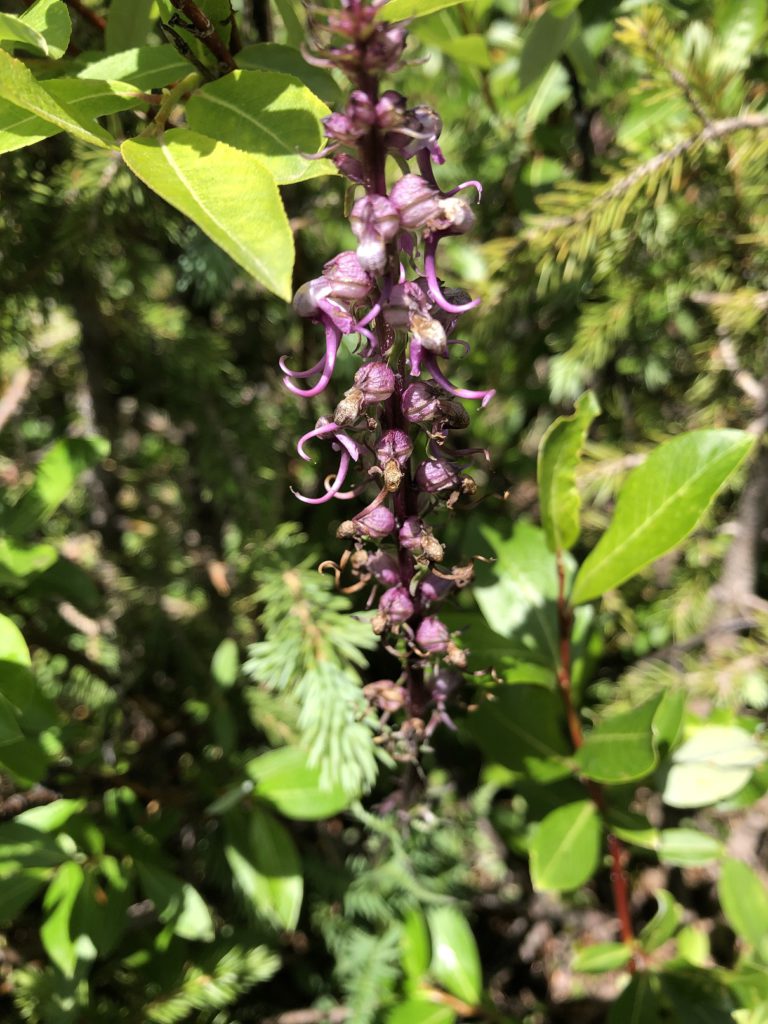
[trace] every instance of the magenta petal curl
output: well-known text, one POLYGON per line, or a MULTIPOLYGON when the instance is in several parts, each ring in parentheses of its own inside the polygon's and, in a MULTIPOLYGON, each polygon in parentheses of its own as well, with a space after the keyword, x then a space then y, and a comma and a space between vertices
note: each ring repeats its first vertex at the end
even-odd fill
POLYGON ((289 391, 298 396, 308 398, 321 393, 327 386, 332 376, 340 343, 341 335, 338 329, 332 324, 326 322, 326 343, 327 347, 324 368, 321 376, 317 382, 312 388, 304 390, 293 384, 291 380, 285 379, 284 384, 289 391))
POLYGON ((350 462, 350 458, 346 451, 342 451, 340 460, 339 467, 332 485, 327 489, 325 494, 316 498, 310 498, 300 494, 291 488, 292 492, 297 499, 307 504, 314 505, 320 505, 332 499, 340 491, 346 477, 350 462))
POLYGON ((460 305, 450 303, 442 294, 437 277, 435 259, 437 244, 437 239, 431 238, 425 246, 425 254, 424 267, 430 295, 433 301, 446 312, 454 314, 462 313, 477 307, 480 303, 480 298, 460 305))
POLYGON ((307 370, 299 371, 292 370, 287 367, 286 362, 288 357, 284 355, 280 357, 278 364, 281 370, 287 377, 294 378, 306 378, 321 372, 327 359, 326 355, 311 368, 307 370))
POLYGON ((481 400, 481 406, 485 407, 496 394, 495 389, 484 391, 476 391, 455 387, 443 374, 439 368, 433 355, 429 354, 425 356, 426 364, 430 372, 439 385, 451 394, 459 398, 473 400, 481 400))
POLYGON ((465 341, 457 339, 451 339, 447 341, 448 346, 462 346, 465 354, 469 352, 471 348, 470 344, 465 341))
POLYGON ((475 188, 478 194, 478 202, 482 201, 483 189, 482 183, 476 180, 467 180, 444 194, 446 197, 450 197, 467 188, 471 187, 475 188))
POLYGON ((338 424, 331 422, 318 427, 304 434, 299 440, 297 444, 297 450, 301 458, 309 462, 315 461, 305 453, 303 445, 309 440, 315 437, 319 437, 331 433, 337 433, 339 430, 338 424))

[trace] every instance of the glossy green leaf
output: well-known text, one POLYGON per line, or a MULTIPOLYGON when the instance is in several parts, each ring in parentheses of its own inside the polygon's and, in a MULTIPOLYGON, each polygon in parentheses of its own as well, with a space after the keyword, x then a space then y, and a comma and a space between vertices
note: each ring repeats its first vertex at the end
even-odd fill
POLYGON ((31 660, 28 647, 21 632, 14 622, 7 616, 0 614, 0 661, 22 666, 27 668, 31 667, 31 660))
POLYGON ((214 927, 210 911, 198 891, 190 884, 153 864, 140 861, 137 864, 138 875, 147 898, 152 900, 156 908, 159 920, 163 923, 172 923, 173 932, 179 937, 195 941, 209 942, 214 940, 214 927))
POLYGON ((510 655, 555 667, 559 665, 559 629, 557 615, 557 597, 558 579, 555 555, 549 550, 543 530, 524 520, 519 520, 514 526, 511 536, 506 539, 490 528, 482 528, 483 536, 492 548, 496 562, 479 570, 474 594, 481 611, 492 630, 510 641, 510 655))
MULTIPOLYGON (((31 660, 27 646, 21 633, 13 621, 6 616, 0 615, 0 693, 3 698, 6 714, 10 703, 21 718, 17 724, 30 735, 35 735, 54 724, 56 717, 53 705, 40 691, 31 669, 31 660)), ((3 753, 3 759, 9 755, 8 745, 15 747, 22 737, 18 733, 13 740, 7 740, 3 753)))
POLYGON ((557 17, 545 9, 543 14, 534 21, 525 39, 519 65, 519 88, 524 90, 537 81, 549 70, 550 66, 566 48, 578 31, 579 21, 577 14, 573 13, 564 17, 557 17))
POLYGON ((327 788, 320 785, 320 770, 309 765, 306 753, 295 747, 282 747, 264 754, 246 763, 246 771, 255 783, 254 794, 267 800, 287 817, 298 820, 320 820, 334 815, 347 808, 354 799, 339 786, 327 788))
POLYGON ((587 973, 602 973, 623 969, 628 963, 632 956, 632 947, 623 943, 606 942, 608 943, 596 943, 582 948, 577 951, 571 963, 571 969, 576 972, 587 973))
MULTIPOLYGON (((142 101, 135 86, 120 82, 94 82, 78 79, 61 78, 48 80, 40 86, 58 102, 64 102, 71 111, 84 118, 93 118, 137 107, 142 101)), ((0 102, 0 153, 12 151, 30 145, 59 133, 60 128, 52 123, 5 102, 0 102)))
POLYGON ((20 48, 28 52, 48 54, 48 44, 43 35, 20 18, 13 15, 0 12, 0 43, 12 49, 20 48))
POLYGON ((294 842, 286 828, 269 811, 256 807, 251 812, 246 835, 242 835, 225 847, 225 854, 236 882, 256 914, 280 928, 293 930, 298 922, 303 898, 303 879, 299 855, 294 842))
POLYGON ((0 694, 0 747, 13 743, 23 738, 23 735, 15 709, 8 699, 0 694))
POLYGON ((66 51, 72 32, 72 23, 66 3, 62 0, 38 0, 21 15, 21 20, 41 34, 47 43, 49 57, 55 59, 62 57, 66 51))
POLYGON ((659 830, 651 826, 647 818, 643 815, 610 807, 607 812, 606 819, 606 828, 620 839, 634 846, 649 850, 657 850, 659 843, 659 830))
POLYGON ((471 1006, 479 1005, 482 997, 482 970, 475 937, 464 915, 456 908, 449 906, 430 908, 427 915, 432 947, 431 974, 442 987, 471 1006))
POLYGON ((50 804, 28 809, 15 817, 15 823, 46 833, 58 831, 70 818, 84 810, 87 805, 86 799, 59 799, 50 804))
POLYGON ((223 688, 227 689, 233 686, 237 679, 240 668, 240 656, 236 641, 231 638, 224 638, 217 647, 211 662, 211 673, 216 683, 223 688))
POLYGON ((590 879, 599 865, 601 848, 601 822, 596 808, 592 800, 582 800, 561 807, 550 813, 533 829, 529 847, 531 877, 534 888, 538 891, 570 891, 579 887, 590 879))
POLYGON ((697 730, 694 735, 675 751, 663 791, 663 801, 670 806, 684 808, 708 806, 735 794, 748 782, 756 766, 765 761, 767 755, 753 735, 736 726, 708 725, 697 730))
POLYGON ((423 978, 429 968, 431 957, 431 949, 429 933, 426 921, 420 909, 413 908, 406 914, 401 934, 402 961, 404 973, 412 982, 417 983, 423 978))
POLYGON ((42 780, 48 769, 49 757, 40 740, 27 737, 4 746, 0 748, 0 764, 5 772, 13 776, 18 783, 24 786, 29 786, 42 780))
POLYGON ((708 934, 701 928, 693 924, 682 928, 676 936, 677 955, 687 962, 695 966, 706 967, 711 958, 711 947, 708 934))
POLYGON ((379 12, 378 19, 393 22, 401 20, 418 18, 455 6, 459 3, 466 2, 469 8, 473 0, 389 0, 379 12))
POLYGON ((637 938, 641 947, 645 952, 650 953, 659 948, 674 935, 682 919, 683 909, 670 893, 663 889, 654 889, 654 896, 657 902, 657 909, 653 917, 640 931, 637 938))
POLYGON ((295 77, 311 90, 315 95, 328 104, 337 104, 341 97, 341 91, 331 75, 324 70, 307 63, 299 50, 293 47, 270 42, 248 45, 236 54, 236 61, 239 67, 246 70, 276 71, 295 77))
POLYGON ((588 778, 607 784, 617 784, 642 778, 652 771, 657 762, 652 724, 661 697, 655 697, 650 701, 632 710, 608 717, 586 734, 583 745, 576 754, 576 759, 583 774, 588 778))
POLYGON ((152 15, 156 0, 111 0, 107 15, 107 22, 105 34, 105 46, 107 54, 112 54, 134 47, 139 47, 146 42, 154 20, 152 15))
POLYGON ((157 138, 144 137, 126 141, 121 148, 125 162, 148 187, 189 218, 221 248, 265 286, 287 301, 291 298, 291 278, 294 256, 293 238, 276 184, 258 157, 190 130, 174 129, 157 138), (243 181, 248 183, 247 198, 244 202, 243 181))
POLYGON ((719 859, 724 852, 722 844, 715 838, 702 831, 686 828, 671 828, 662 830, 659 834, 658 856, 661 863, 679 867, 693 867, 707 865, 719 859))
POLYGON ((55 101, 42 85, 37 82, 31 72, 22 62, 17 60, 4 51, 0 49, 0 99, 29 112, 54 125, 59 129, 95 146, 108 149, 115 146, 115 141, 106 131, 96 124, 89 124, 69 108, 55 101))
POLYGON ((386 1018, 386 1024, 454 1024, 457 1018, 455 1013, 449 1007, 430 1002, 424 999, 413 998, 401 1003, 390 1012, 386 1018))
POLYGON ((13 582, 47 570, 58 559, 58 553, 55 547, 49 544, 21 545, 6 537, 0 537, 0 582, 5 583, 13 582))
POLYGON ((190 72, 190 64, 170 45, 136 47, 93 61, 80 70, 76 76, 81 79, 127 82, 144 91, 169 85, 190 72))
POLYGON ((54 443, 38 465, 33 486, 10 513, 6 522, 6 529, 12 533, 20 533, 32 530, 38 525, 48 520, 71 493, 81 473, 105 457, 109 450, 109 443, 101 437, 67 438, 54 443))
POLYGON ((330 161, 306 159, 301 153, 316 153, 323 139, 320 119, 330 113, 329 108, 295 77, 278 72, 268 71, 235 71, 198 89, 191 97, 186 106, 187 121, 191 129, 204 135, 255 155, 279 184, 288 184, 336 172, 330 161))
POLYGON ((717 494, 753 447, 754 438, 745 432, 736 430, 699 430, 682 435, 662 444, 651 453, 643 464, 632 472, 620 492, 614 516, 606 532, 580 568, 575 581, 571 599, 574 605, 591 600, 622 583, 675 547, 695 529, 717 494))
POLYGON ((521 685, 510 685, 495 689, 490 700, 483 701, 478 708, 464 720, 463 727, 479 747, 487 758, 514 770, 524 772, 539 781, 551 781, 569 774, 568 757, 571 752, 562 728, 562 711, 557 695, 540 687, 521 685))
POLYGON ((718 884, 718 894, 720 903, 728 923, 740 938, 756 949, 768 951, 768 891, 751 867, 744 862, 729 858, 723 863, 718 884))
POLYGON ((580 532, 580 520, 581 500, 576 484, 576 472, 583 447, 591 424, 600 411, 600 406, 592 392, 587 392, 577 400, 574 413, 569 416, 562 416, 555 420, 545 433, 540 445, 537 470, 541 519, 550 550, 569 550, 577 542, 580 532))
POLYGON ((71 978, 74 974, 78 958, 76 949, 70 933, 70 921, 74 904, 84 880, 83 868, 79 865, 71 861, 61 866, 47 889, 43 903, 43 907, 47 914, 46 918, 40 929, 40 937, 44 948, 50 959, 66 977, 71 978))

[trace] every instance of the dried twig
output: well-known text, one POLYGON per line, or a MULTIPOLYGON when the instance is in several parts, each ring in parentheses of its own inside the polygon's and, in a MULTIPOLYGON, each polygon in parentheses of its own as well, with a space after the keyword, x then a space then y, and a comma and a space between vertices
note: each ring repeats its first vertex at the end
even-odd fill
POLYGON ((236 70, 237 66, 231 52, 217 32, 212 22, 193 0, 171 0, 172 5, 187 18, 194 28, 195 34, 213 55, 221 65, 229 70, 236 70))
POLYGON ((88 7, 80 0, 66 0, 66 3, 81 16, 97 29, 104 32, 106 28, 106 19, 88 7))

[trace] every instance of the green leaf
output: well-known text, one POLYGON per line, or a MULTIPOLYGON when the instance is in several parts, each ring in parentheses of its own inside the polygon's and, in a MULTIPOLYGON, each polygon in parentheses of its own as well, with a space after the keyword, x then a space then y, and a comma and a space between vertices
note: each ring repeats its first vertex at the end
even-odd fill
POLYGON ((559 664, 559 629, 557 615, 558 574, 555 556, 548 548, 544 531, 524 520, 519 520, 514 526, 510 537, 505 539, 489 527, 483 527, 481 532, 496 556, 496 563, 480 570, 474 594, 481 611, 492 630, 510 641, 509 654, 525 660, 531 660, 556 668, 559 664))
POLYGON ((21 632, 12 620, 4 615, 0 614, 0 662, 6 662, 27 668, 31 668, 31 659, 27 645, 21 632))
MULTIPOLYGON (((48 80, 40 86, 58 102, 64 102, 68 108, 79 116, 93 118, 136 107, 143 102, 135 86, 122 82, 92 82, 84 80, 63 78, 48 80)), ((0 154, 28 146, 59 133, 60 128, 50 122, 21 110, 12 104, 0 101, 0 154)))
POLYGON ((768 944, 768 892, 751 867, 740 861, 728 858, 723 863, 718 884, 718 896, 724 914, 730 926, 740 938, 762 953, 768 944))
POLYGON ((570 550, 578 539, 580 532, 580 518, 581 500, 576 484, 576 471, 590 425, 600 411, 599 403, 591 391, 578 398, 573 415, 557 418, 545 433, 540 444, 538 462, 538 479, 541 520, 551 551, 570 550))
POLYGON ((268 42, 254 44, 244 47, 236 56, 236 62, 240 68, 247 70, 278 71, 297 78, 325 103, 332 104, 339 102, 341 95, 341 90, 328 72, 307 63, 299 50, 293 47, 275 43, 268 42))
POLYGON ((695 925, 689 925, 681 929, 676 936, 677 950, 678 956, 692 965, 705 968, 711 956, 711 947, 707 933, 695 925))
POLYGON ((146 896, 155 904, 159 919, 163 924, 172 923, 173 933, 180 937, 194 941, 210 942, 215 936, 213 921, 209 910, 203 899, 194 887, 161 868, 143 861, 137 861, 137 871, 146 896))
POLYGON ((216 683, 223 688, 227 689, 233 686, 238 678, 240 667, 240 657, 237 642, 231 638, 224 638, 217 647, 211 662, 211 673, 216 683))
POLYGON ((632 949, 629 945, 622 943, 606 942, 608 943, 597 943, 582 948, 577 951, 571 963, 571 969, 576 972, 587 973, 602 973, 619 970, 627 965, 632 956, 632 949))
POLYGON ((556 17, 546 9, 543 14, 535 20, 525 39, 519 65, 519 89, 524 90, 540 79, 549 69, 551 65, 567 47, 570 41, 578 32, 579 20, 577 13, 572 13, 564 17, 556 17))
POLYGON ((455 1013, 450 1008, 420 999, 413 998, 401 1003, 390 1012, 386 1019, 386 1024, 454 1024, 457 1018, 455 1013))
POLYGON ((661 697, 657 696, 639 707, 603 720, 585 736, 584 743, 575 756, 583 774, 588 778, 607 784, 617 784, 642 778, 652 771, 657 762, 652 725, 661 697))
POLYGON ((601 849, 601 822, 596 808, 592 800, 582 800, 560 807, 545 817, 533 830, 529 847, 531 879, 536 891, 570 891, 579 887, 591 878, 599 865, 601 849))
POLYGON ((0 537, 0 582, 5 583, 15 582, 29 576, 46 571, 52 565, 56 562, 58 555, 56 548, 49 544, 21 545, 9 538, 0 537))
POLYGON ((766 754, 753 735, 736 726, 708 725, 697 730, 692 737, 674 752, 663 792, 664 802, 673 807, 686 808, 708 806, 735 794, 749 781, 755 767, 766 760, 766 754))
POLYGON ((451 906, 431 907, 427 914, 432 947, 431 973, 437 982, 450 993, 472 1006, 478 1006, 482 998, 482 970, 475 937, 466 919, 460 911, 451 906))
POLYGON ((0 44, 7 44, 11 49, 20 48, 29 51, 37 51, 48 56, 48 44, 42 34, 16 16, 0 12, 0 44))
POLYGON ((294 842, 286 828, 269 811, 256 807, 251 812, 246 835, 237 835, 225 848, 225 855, 238 885, 256 913, 282 929, 293 930, 298 923, 303 897, 303 881, 300 858, 294 842))
POLYGON ((352 803, 353 797, 349 795, 338 785, 328 788, 320 787, 320 769, 309 765, 306 753, 297 747, 283 747, 264 754, 246 763, 246 772, 255 783, 254 794, 270 802, 287 817, 298 820, 321 820, 339 813, 352 803))
POLYGON ((291 299, 291 278, 294 256, 293 238, 277 187, 271 175, 256 156, 189 130, 173 129, 159 139, 144 137, 124 142, 121 148, 125 162, 146 185, 190 219, 239 264, 274 293, 287 301, 291 299), (248 182, 248 202, 243 202, 242 182, 248 182))
MULTIPOLYGON (((53 724, 56 718, 54 708, 50 701, 41 694, 31 670, 31 663, 28 648, 17 626, 6 616, 0 615, 0 692, 5 702, 9 702, 21 716, 20 727, 34 736, 53 724)), ((13 740, 7 741, 3 754, 4 759, 8 756, 7 743, 16 744, 22 737, 18 733, 13 740)), ((3 707, 8 711, 8 705, 4 702, 3 707)))
POLYGON ((0 695, 0 747, 13 743, 23 738, 23 734, 19 724, 17 716, 13 706, 4 696, 0 695))
POLYGON ((17 917, 21 912, 37 895, 49 877, 49 869, 41 868, 29 868, 22 871, 14 871, 13 875, 0 879, 0 923, 7 924, 17 917))
POLYGON ((751 58, 765 38, 766 28, 767 5, 766 0, 721 0, 713 6, 714 23, 718 48, 718 61, 727 61, 729 67, 747 66, 751 58))
POLYGON ((134 47, 139 47, 145 43, 154 21, 153 12, 156 0, 111 0, 107 16, 107 22, 105 34, 105 48, 108 55, 134 47))
POLYGON ((109 450, 108 441, 96 436, 85 438, 69 438, 58 441, 48 450, 38 466, 33 486, 10 513, 6 525, 9 532, 29 531, 48 519, 71 493, 81 473, 105 457, 109 450))
POLYGON ((70 109, 55 101, 42 85, 37 82, 27 67, 4 51, 0 50, 0 99, 15 105, 55 125, 59 129, 95 146, 109 149, 115 147, 115 140, 106 131, 96 124, 89 125, 70 109))
POLYGON ((48 47, 48 56, 54 59, 62 57, 66 51, 72 32, 72 24, 68 9, 64 0, 38 0, 32 6, 27 9, 21 17, 23 22, 41 34, 44 38, 48 47))
POLYGON ((724 852, 722 844, 715 838, 699 830, 684 828, 671 828, 660 831, 657 851, 660 862, 677 867, 690 867, 703 866, 719 859, 724 852))
POLYGON ((612 1005, 607 1018, 607 1024, 659 1024, 659 981, 657 976, 651 973, 635 974, 627 987, 612 1005))
POLYGON ((736 430, 699 430, 682 435, 662 444, 651 453, 643 464, 632 472, 620 492, 614 516, 608 529, 581 567, 576 578, 571 599, 575 605, 591 600, 622 583, 675 547, 695 529, 717 494, 753 447, 754 438, 745 432, 736 430))
POLYGON ((401 934, 402 962, 404 972, 411 982, 418 983, 428 971, 431 957, 431 948, 429 934, 426 921, 421 910, 413 908, 406 913, 401 934))
POLYGON ((43 946, 51 960, 67 978, 73 977, 77 963, 77 952, 70 933, 70 920, 74 904, 84 880, 84 873, 80 865, 70 861, 61 866, 47 889, 43 903, 43 909, 49 912, 40 929, 40 936, 43 946))
POLYGON ((87 801, 83 799, 60 799, 50 804, 29 809, 16 816, 14 820, 16 824, 25 826, 46 833, 56 832, 74 815, 82 812, 87 807, 87 801))
MULTIPOLYGON (((379 12, 378 19, 389 22, 395 22, 401 20, 419 18, 457 5, 463 0, 389 0, 379 12)), ((467 6, 471 6, 472 0, 466 0, 467 6)))
POLYGON ((571 754, 561 726, 561 707, 555 694, 539 687, 522 685, 498 687, 492 695, 494 699, 483 701, 478 709, 464 720, 463 727, 479 747, 487 758, 514 770, 524 772, 539 781, 552 781, 571 773, 566 758, 571 754))
POLYGON ((644 951, 649 953, 659 948, 674 935, 682 919, 683 909, 670 893, 663 889, 656 889, 653 894, 657 902, 657 909, 653 917, 641 930, 638 935, 638 941, 644 951))
POLYGON ((189 73, 190 64, 180 56, 173 46, 167 45, 132 48, 94 61, 80 70, 76 76, 81 79, 127 82, 144 91, 166 86, 189 73))
POLYGON ((186 115, 190 129, 256 155, 278 184, 288 184, 336 172, 330 161, 307 159, 300 154, 317 152, 323 139, 320 119, 330 113, 330 109, 296 78, 279 72, 263 71, 235 71, 198 89, 187 102, 186 115))

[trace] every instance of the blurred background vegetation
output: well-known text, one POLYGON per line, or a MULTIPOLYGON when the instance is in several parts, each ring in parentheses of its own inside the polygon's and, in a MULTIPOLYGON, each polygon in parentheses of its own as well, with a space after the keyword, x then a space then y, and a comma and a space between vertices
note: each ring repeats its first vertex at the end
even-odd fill
MULTIPOLYGON (((61 795, 70 817, 45 827, 81 852, 84 925, 63 930, 61 962, 50 963, 51 936, 40 942, 40 894, 58 854, 19 852, 28 835, 0 831, 1 855, 23 875, 0 870, 0 912, 7 927, 0 948, 3 1018, 50 1024, 112 1022, 384 1021, 409 981, 401 941, 413 907, 463 906, 473 925, 483 964, 488 1020, 603 1021, 615 992, 611 981, 586 982, 567 969, 571 946, 586 935, 612 937, 606 882, 559 902, 533 894, 516 846, 526 811, 521 794, 493 804, 499 786, 472 745, 442 730, 425 756, 423 788, 405 827, 380 806, 405 771, 373 749, 367 708, 323 726, 320 744, 345 736, 348 789, 379 770, 378 788, 348 816, 280 824, 249 801, 249 766, 266 748, 299 742, 333 703, 335 683, 306 677, 300 634, 280 634, 299 608, 321 622, 338 683, 353 691, 394 671, 313 568, 322 559, 339 557, 338 507, 306 508, 288 490, 312 485, 294 440, 332 407, 355 361, 345 352, 337 391, 303 404, 282 388, 277 360, 314 363, 319 340, 284 303, 263 291, 191 224, 143 188, 116 157, 58 136, 0 159, 0 480, 2 492, 0 611, 18 623, 31 650, 41 701, 35 733, 4 748, 0 819, 61 795), (259 828, 291 847, 269 891, 247 871, 259 828), (188 921, 163 910, 162 893, 176 893, 188 921), (294 673, 280 679, 287 651, 294 673)), ((586 549, 607 520, 618 485, 655 442, 695 426, 737 426, 764 437, 768 413, 766 187, 766 0, 548 0, 475 0, 414 23, 411 63, 393 84, 412 101, 436 107, 444 120, 442 185, 478 177, 485 189, 473 235, 445 248, 450 277, 484 298, 467 320, 467 379, 497 387, 497 399, 472 419, 471 436, 491 452, 477 508, 442 525, 455 560, 486 550, 481 532, 536 513, 535 452, 543 431, 588 386, 602 404, 580 480, 587 504, 586 549)), ((685 683, 703 707, 761 711, 768 703, 765 619, 768 468, 764 448, 744 472, 741 499, 720 498, 713 528, 607 600, 591 654, 593 669, 587 704, 685 683)), ((282 190, 297 243, 295 285, 317 275, 324 261, 349 244, 341 181, 323 177, 282 190)), ((706 869, 640 867, 636 912, 645 915, 654 887, 671 886, 711 939, 717 962, 732 961, 735 941, 708 895, 706 869)), ((299 2, 237 2, 244 40, 297 44, 303 13, 299 2)), ((456 609, 479 667, 488 666, 488 640, 466 594, 456 609)), ((98 29, 73 9, 74 43, 83 54, 101 47, 98 29)), ((745 861, 760 863, 764 827, 738 832, 745 861)), ((86 2, 109 17, 109 4, 86 2)))

